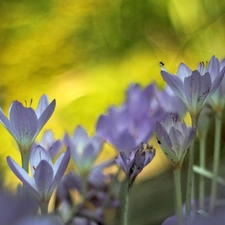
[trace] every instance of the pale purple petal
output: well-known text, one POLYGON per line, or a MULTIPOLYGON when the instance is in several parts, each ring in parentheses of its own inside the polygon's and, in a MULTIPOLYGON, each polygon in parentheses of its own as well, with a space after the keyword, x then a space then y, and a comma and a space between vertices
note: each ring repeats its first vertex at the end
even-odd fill
POLYGON ((37 167, 34 174, 34 178, 36 185, 38 191, 40 195, 42 200, 48 201, 51 196, 48 195, 48 191, 53 179, 53 170, 52 166, 46 161, 44 160, 43 159, 37 167))
POLYGON ((40 118, 41 115, 45 110, 48 106, 49 104, 49 100, 47 95, 45 94, 43 94, 40 99, 37 107, 36 112, 37 118, 40 118))
POLYGON ((214 81, 218 75, 220 71, 220 64, 218 59, 214 56, 213 56, 210 61, 208 67, 208 71, 211 77, 212 81, 214 81))
POLYGON ((43 127, 45 125, 52 115, 54 111, 56 105, 56 101, 54 100, 53 100, 44 111, 41 115, 38 120, 38 127, 35 135, 37 136, 43 127))
POLYGON ((53 166, 52 164, 52 160, 49 154, 42 146, 39 145, 33 149, 32 150, 30 156, 30 168, 33 175, 34 175, 36 169, 39 164, 42 160, 46 160, 49 164, 53 166))
POLYGON ((48 192, 50 194, 52 193, 59 182, 63 176, 68 165, 70 158, 70 151, 68 147, 64 155, 62 160, 61 161, 60 166, 58 161, 56 165, 54 165, 54 172, 56 167, 57 168, 58 168, 57 172, 56 172, 51 185, 48 192))
POLYGON ((35 134, 38 127, 38 122, 37 117, 34 110, 31 108, 27 108, 23 106, 20 102, 16 101, 15 101, 12 106, 10 112, 10 122, 13 129, 16 135, 18 140, 18 144, 22 146, 30 147, 34 139, 35 134))
POLYGON ((8 119, 4 114, 1 108, 0 109, 0 120, 1 122, 8 131, 16 140, 16 141, 20 141, 19 140, 16 133, 11 125, 10 121, 8 119))
POLYGON ((75 146, 75 148, 78 153, 78 154, 82 153, 83 150, 86 145, 88 144, 89 140, 88 134, 86 132, 83 127, 79 126, 78 125, 74 133, 73 139, 73 143, 75 146))
POLYGON ((185 102, 186 102, 186 99, 184 95, 184 86, 182 80, 179 78, 164 71, 161 71, 161 74, 163 78, 174 93, 178 96, 185 102))
POLYGON ((10 168, 17 177, 32 191, 37 195, 39 195, 34 181, 23 168, 21 168, 9 155, 7 158, 7 162, 10 168))
POLYGON ((128 130, 125 130, 124 132, 120 134, 114 142, 114 144, 118 151, 128 151, 132 149, 136 146, 136 143, 134 138, 130 133, 128 130))
POLYGON ((216 78, 212 83, 211 89, 210 92, 210 96, 214 93, 219 86, 224 76, 225 72, 225 68, 222 69, 222 70, 216 78))

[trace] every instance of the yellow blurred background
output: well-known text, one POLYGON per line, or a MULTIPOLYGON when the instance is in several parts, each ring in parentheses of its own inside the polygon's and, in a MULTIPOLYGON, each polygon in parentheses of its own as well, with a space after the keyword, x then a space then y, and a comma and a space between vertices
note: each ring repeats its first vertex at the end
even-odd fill
MULTIPOLYGON (((225 14, 225 2, 217 0, 212 1, 204 0, 164 0, 160 1, 150 0, 113 0, 40 0, 36 1, 26 0, 0 0, 0 104, 5 114, 13 100, 28 101, 32 98, 34 108, 43 93, 47 94, 51 100, 56 99, 57 105, 54 114, 43 130, 53 128, 56 138, 62 138, 65 131, 71 133, 79 123, 87 129, 89 134, 94 134, 95 126, 98 116, 106 111, 109 105, 118 105, 122 103, 125 97, 125 91, 130 82, 137 82, 144 86, 155 80, 160 88, 164 85, 160 73, 159 61, 163 61, 168 71, 175 73, 181 60, 195 70, 197 62, 209 60, 213 54, 220 58, 225 57, 225 14)), ((5 180, 6 184, 14 186, 18 182, 14 175, 7 167, 5 156, 10 155, 19 162, 20 157, 13 139, 4 128, 0 125, 1 164, 6 173, 5 180)), ((167 162, 160 153, 156 161, 151 166, 153 170, 144 174, 156 174, 167 162)), ((115 152, 108 147, 103 153, 103 157, 115 156, 115 152)))

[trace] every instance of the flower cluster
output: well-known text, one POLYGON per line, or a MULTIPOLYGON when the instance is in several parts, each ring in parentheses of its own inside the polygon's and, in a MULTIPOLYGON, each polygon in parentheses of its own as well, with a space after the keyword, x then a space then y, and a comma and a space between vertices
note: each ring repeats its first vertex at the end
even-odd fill
POLYGON ((218 207, 217 184, 225 184, 224 179, 219 176, 220 155, 223 111, 225 106, 224 96, 225 92, 225 60, 219 61, 214 55, 208 63, 199 63, 196 70, 192 70, 184 64, 180 64, 176 75, 171 75, 161 64, 161 75, 167 84, 163 90, 159 90, 154 82, 143 88, 138 84, 131 84, 126 92, 125 101, 119 106, 110 106, 105 114, 100 115, 96 123, 96 132, 91 137, 81 124, 76 127, 73 134, 65 133, 62 138, 56 139, 52 130, 44 131, 39 143, 36 138, 52 115, 55 109, 56 101, 49 102, 47 94, 40 98, 36 111, 30 106, 14 101, 9 109, 9 119, 0 109, 0 121, 16 141, 19 150, 21 154, 21 164, 17 162, 9 155, 6 160, 10 169, 22 183, 15 196, 4 192, 4 187, 0 187, 0 222, 5 225, 37 224, 76 225, 104 225, 108 223, 110 211, 123 212, 122 222, 115 219, 114 224, 131 224, 129 220, 129 199, 137 177, 148 164, 157 157, 156 152, 162 150, 170 163, 174 176, 174 182, 176 214, 167 218, 162 225, 179 225, 224 224, 224 207, 218 207), (212 172, 206 168, 206 148, 207 134, 209 130, 209 115, 215 115, 215 131, 213 165, 212 172), (104 142, 111 145, 116 149, 117 156, 99 163, 97 159, 104 149, 104 142), (195 187, 192 182, 194 172, 199 174, 198 188, 199 192, 195 200, 191 192, 195 187), (182 189, 181 181, 185 180, 183 164, 188 161, 187 172, 186 190, 182 189), (198 150, 195 144, 197 139, 199 143, 200 153, 198 166, 194 164, 194 156, 198 150), (212 180, 211 193, 206 191, 205 178, 212 180), (188 112, 192 122, 191 126, 187 126, 184 121, 188 112), (155 138, 158 143, 158 148, 151 145, 155 138), (182 200, 185 193, 186 199, 182 200), (125 193, 125 197, 120 196, 125 193), (112 166, 114 170, 110 170, 112 166))

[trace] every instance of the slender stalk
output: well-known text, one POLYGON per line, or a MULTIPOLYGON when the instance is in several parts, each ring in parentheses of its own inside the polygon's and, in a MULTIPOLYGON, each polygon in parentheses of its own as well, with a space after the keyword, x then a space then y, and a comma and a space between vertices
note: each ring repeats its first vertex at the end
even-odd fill
POLYGON ((129 204, 130 196, 131 188, 127 188, 126 196, 124 208, 124 225, 128 225, 129 223, 128 224, 129 216, 129 204))
POLYGON ((41 202, 40 204, 41 214, 44 215, 48 214, 48 202, 41 202))
POLYGON ((29 154, 21 154, 22 166, 22 167, 28 174, 29 170, 29 154))
MULTIPOLYGON (((189 220, 191 208, 192 189, 193 181, 193 172, 194 154, 194 146, 195 140, 193 140, 193 142, 190 147, 189 152, 188 170, 187 184, 186 197, 186 220, 189 220)), ((196 127, 197 123, 197 116, 191 115, 192 121, 192 127, 196 127)))
POLYGON ((221 134, 221 130, 222 126, 221 116, 217 115, 215 118, 215 130, 214 145, 214 149, 213 166, 213 177, 211 186, 210 201, 210 205, 209 209, 210 213, 214 210, 216 198, 217 184, 217 180, 219 168, 220 147, 221 134))
MULTIPOLYGON (((200 179, 199 182, 199 197, 200 205, 200 209, 204 210, 204 206, 205 190, 205 177, 201 175, 199 179, 200 179)), ((205 169, 205 155, 206 139, 206 135, 205 135, 200 138, 200 168, 205 169)))
POLYGON ((178 217, 179 225, 182 225, 183 223, 183 216, 182 205, 182 201, 181 184, 181 169, 179 168, 177 168, 173 170, 174 178, 175 192, 177 213, 178 217))

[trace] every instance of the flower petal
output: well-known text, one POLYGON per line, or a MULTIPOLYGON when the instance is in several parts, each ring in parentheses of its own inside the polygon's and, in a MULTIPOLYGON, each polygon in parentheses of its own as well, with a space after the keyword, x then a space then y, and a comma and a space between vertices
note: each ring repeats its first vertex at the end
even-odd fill
POLYGON ((178 96, 186 103, 186 99, 184 93, 184 86, 182 80, 176 76, 170 74, 164 71, 161 71, 161 74, 163 78, 174 93, 178 96))
POLYGON ((30 147, 34 139, 34 137, 38 127, 38 122, 37 117, 34 110, 31 108, 27 108, 23 106, 20 102, 16 101, 12 104, 12 106, 10 112, 10 122, 13 129, 18 139, 18 144, 23 147, 30 147))
POLYGON ((40 163, 43 160, 47 161, 53 168, 52 160, 49 154, 42 146, 39 145, 33 149, 32 150, 30 156, 30 168, 33 175, 34 175, 37 167, 40 163))
POLYGON ((42 200, 49 201, 49 199, 51 196, 52 195, 48 193, 48 191, 53 179, 53 169, 51 165, 45 160, 42 160, 37 167, 34 174, 34 178, 36 185, 37 188, 42 200))
POLYGON ((40 99, 36 110, 35 113, 36 111, 37 118, 40 118, 41 115, 45 110, 48 106, 49 104, 49 100, 47 95, 45 94, 43 94, 40 99))
POLYGON ((48 191, 49 194, 51 194, 54 190, 57 185, 63 176, 66 169, 68 165, 70 158, 70 151, 69 146, 63 156, 63 158, 58 159, 55 163, 53 168, 54 170, 54 177, 50 187, 48 191))
POLYGON ((89 142, 89 138, 86 132, 83 127, 79 126, 78 125, 74 133, 73 142, 75 146, 77 153, 80 154, 84 151, 83 150, 88 143, 89 142))
POLYGON ((44 111, 38 119, 38 126, 35 136, 37 136, 43 127, 45 125, 52 115, 54 111, 56 105, 56 101, 54 100, 53 100, 44 111))
POLYGON ((7 162, 10 168, 17 177, 32 191, 37 195, 39 196, 39 193, 38 192, 34 181, 23 168, 21 168, 9 155, 7 158, 7 162))

